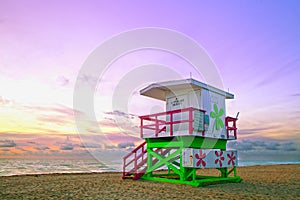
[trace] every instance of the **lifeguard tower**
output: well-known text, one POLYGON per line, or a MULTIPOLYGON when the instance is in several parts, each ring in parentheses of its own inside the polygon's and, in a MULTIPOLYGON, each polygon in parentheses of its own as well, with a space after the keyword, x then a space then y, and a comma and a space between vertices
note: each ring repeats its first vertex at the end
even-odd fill
POLYGON ((193 186, 198 186, 213 182, 240 182, 242 179, 236 174, 237 158, 237 150, 227 150, 226 145, 228 140, 237 140, 236 118, 230 117, 226 117, 225 100, 234 98, 234 95, 191 78, 187 79, 156 83, 150 85, 140 91, 140 94, 166 102, 166 112, 140 116, 140 135, 145 141, 123 158, 123 179, 130 178, 134 180, 141 179, 184 184, 189 184, 193 186), (196 170, 200 168, 214 168, 220 171, 220 176, 200 176, 196 174, 196 170))

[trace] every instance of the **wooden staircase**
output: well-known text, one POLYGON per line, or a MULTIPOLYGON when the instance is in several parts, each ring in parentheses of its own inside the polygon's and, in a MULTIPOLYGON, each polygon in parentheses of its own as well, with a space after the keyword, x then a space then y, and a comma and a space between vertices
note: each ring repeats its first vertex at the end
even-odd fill
MULTIPOLYGON (((128 154, 127 155, 123 157, 123 172, 122 179, 131 179, 136 180, 142 177, 145 173, 147 169, 147 160, 148 158, 147 153, 146 142, 144 142, 138 146, 128 154)), ((170 152, 170 149, 166 149, 156 148, 153 150, 163 156, 170 152)), ((153 164, 156 164, 159 160, 155 158, 152 161, 153 164)))

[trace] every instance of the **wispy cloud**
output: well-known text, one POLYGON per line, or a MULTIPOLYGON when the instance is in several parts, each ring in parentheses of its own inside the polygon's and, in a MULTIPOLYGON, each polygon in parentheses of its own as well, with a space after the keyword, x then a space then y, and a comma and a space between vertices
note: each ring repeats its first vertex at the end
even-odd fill
POLYGON ((16 143, 12 140, 0 140, 0 147, 16 147, 16 143))
POLYGON ((37 146, 33 148, 37 149, 35 150, 44 151, 50 149, 49 147, 45 146, 37 146))
POLYGON ((130 148, 135 146, 136 145, 132 142, 123 142, 118 144, 118 148, 130 148))
POLYGON ((56 79, 56 83, 60 86, 65 86, 69 84, 70 80, 64 76, 58 76, 56 79))
POLYGON ((260 140, 246 140, 230 142, 228 143, 228 147, 242 151, 264 151, 269 150, 273 151, 277 150, 286 151, 296 151, 300 148, 296 146, 298 145, 297 144, 291 141, 279 141, 263 138, 260 140))
POLYGON ((137 115, 127 113, 117 110, 114 111, 109 112, 105 112, 103 113, 107 116, 103 118, 103 119, 99 121, 99 125, 100 127, 105 126, 108 128, 114 129, 118 132, 135 137, 137 137, 139 132, 139 126, 138 128, 139 123, 139 119, 137 115))
POLYGON ((294 70, 298 68, 300 64, 299 65, 300 59, 298 58, 295 59, 286 61, 285 62, 282 66, 278 68, 274 71, 265 76, 265 78, 256 84, 256 86, 261 87, 274 82, 292 73, 293 73, 294 70))
POLYGON ((297 147, 295 143, 293 142, 286 142, 282 144, 281 143, 281 148, 286 151, 297 151, 297 147))
POLYGON ((73 144, 69 143, 65 143, 67 144, 63 144, 60 146, 60 150, 73 150, 74 148, 73 144))
POLYGON ((94 149, 101 148, 101 145, 97 143, 83 143, 78 146, 81 148, 86 148, 90 149, 90 148, 94 149))
POLYGON ((45 116, 37 117, 37 120, 40 121, 50 123, 55 123, 61 125, 65 125, 71 122, 70 121, 70 120, 67 119, 62 116, 57 116, 53 115, 55 116, 45 116))
POLYGON ((20 105, 21 108, 31 111, 33 111, 41 113, 45 112, 50 113, 54 113, 63 115, 71 117, 75 116, 74 115, 74 113, 79 114, 84 114, 80 111, 67 106, 59 104, 57 104, 53 106, 45 106, 27 105, 20 105))
POLYGON ((293 93, 295 94, 292 94, 289 96, 298 97, 300 96, 300 93, 293 93))
POLYGON ((61 150, 65 150, 69 151, 74 149, 77 146, 79 146, 78 142, 72 140, 70 136, 67 136, 65 140, 62 142, 59 141, 55 143, 59 146, 60 151, 61 150))
POLYGON ((107 112, 105 112, 103 113, 109 115, 114 116, 118 116, 126 118, 134 119, 134 118, 139 116, 133 114, 129 114, 118 110, 113 110, 115 111, 107 112))
POLYGON ((6 105, 12 103, 12 101, 1 96, 0 97, 0 105, 3 104, 1 105, 6 105))
POLYGON ((88 74, 85 74, 81 75, 79 78, 78 76, 78 80, 79 80, 81 84, 91 86, 97 85, 96 84, 98 80, 98 77, 88 74))
POLYGON ((39 143, 32 141, 28 141, 27 143, 36 150, 40 151, 44 151, 49 149, 49 147, 39 143))
POLYGON ((268 150, 279 150, 279 149, 281 145, 279 142, 270 142, 266 144, 265 149, 268 150))
POLYGON ((268 126, 264 127, 252 128, 246 129, 242 129, 238 131, 238 134, 241 135, 250 135, 259 133, 263 131, 267 131, 272 130, 279 128, 279 126, 268 126))

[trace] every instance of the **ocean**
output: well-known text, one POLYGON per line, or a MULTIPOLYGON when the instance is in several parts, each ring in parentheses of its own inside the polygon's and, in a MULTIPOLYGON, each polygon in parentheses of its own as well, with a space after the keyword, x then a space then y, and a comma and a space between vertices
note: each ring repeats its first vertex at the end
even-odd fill
MULTIPOLYGON (((102 163, 95 159, 82 160, 74 159, 0 159, 0 176, 24 175, 31 174, 41 174, 64 173, 83 173, 106 172, 122 172, 122 163, 116 163, 112 165, 108 166, 102 163)), ((267 160, 247 161, 239 160, 239 166, 246 166, 265 165, 288 164, 300 164, 300 161, 270 161, 272 160, 266 161, 267 160)))
POLYGON ((0 176, 5 176, 35 174, 41 174, 64 173, 82 173, 105 172, 114 172, 121 171, 121 164, 117 164, 114 166, 108 166, 96 160, 92 159, 87 160, 69 159, 0 159, 0 176))

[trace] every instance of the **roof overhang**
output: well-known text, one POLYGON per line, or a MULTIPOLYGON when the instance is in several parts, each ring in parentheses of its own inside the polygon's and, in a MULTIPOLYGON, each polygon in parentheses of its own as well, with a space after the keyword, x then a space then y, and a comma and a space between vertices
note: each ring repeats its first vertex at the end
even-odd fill
POLYGON ((191 78, 190 79, 186 79, 170 81, 155 83, 152 84, 141 90, 140 89, 140 94, 146 96, 160 100, 166 101, 166 93, 169 92, 175 92, 181 90, 194 90, 205 89, 218 94, 225 96, 226 99, 233 99, 234 95, 230 93, 214 87, 196 80, 191 78))

